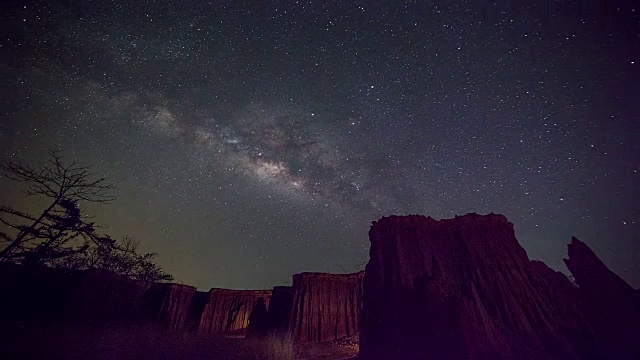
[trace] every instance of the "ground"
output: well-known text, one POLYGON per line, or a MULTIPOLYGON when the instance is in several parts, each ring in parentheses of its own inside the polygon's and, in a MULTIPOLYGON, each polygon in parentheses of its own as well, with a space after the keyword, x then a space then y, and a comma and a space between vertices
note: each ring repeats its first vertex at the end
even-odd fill
POLYGON ((117 326, 97 328, 90 325, 48 325, 20 322, 18 323, 0 323, 0 358, 16 360, 48 360, 52 359, 71 360, 81 359, 108 360, 114 359, 125 360, 151 359, 174 360, 182 359, 199 360, 213 360, 217 359, 234 360, 246 359, 257 360, 338 360, 355 359, 358 351, 357 340, 352 339, 326 343, 295 346, 287 338, 247 339, 239 338, 207 337, 192 335, 167 333, 159 329, 146 326, 117 326))
POLYGON ((355 338, 344 339, 339 341, 315 344, 308 344, 304 346, 299 350, 296 358, 299 360, 314 360, 318 359, 329 360, 337 360, 356 359, 358 352, 358 340, 356 336, 355 338))

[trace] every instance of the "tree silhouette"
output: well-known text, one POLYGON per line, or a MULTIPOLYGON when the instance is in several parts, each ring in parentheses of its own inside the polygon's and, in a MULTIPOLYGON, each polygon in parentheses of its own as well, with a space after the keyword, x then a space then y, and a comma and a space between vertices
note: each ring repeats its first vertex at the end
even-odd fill
POLYGON ((149 281, 170 281, 174 278, 155 263, 157 253, 149 253, 141 254, 138 252, 139 242, 135 241, 132 237, 126 235, 118 242, 112 240, 113 244, 105 243, 101 243, 101 246, 91 246, 87 252, 68 258, 58 266, 75 269, 86 269, 97 268, 107 270, 133 279, 149 281))
POLYGON ((21 183, 25 186, 24 193, 27 197, 36 196, 48 199, 46 208, 37 216, 9 206, 0 206, 0 231, 0 245, 6 243, 0 254, 0 260, 26 265, 34 265, 72 268, 76 269, 103 268, 133 278, 156 281, 171 280, 171 276, 165 273, 154 261, 156 254, 150 253, 141 255, 137 253, 138 243, 126 236, 120 243, 108 236, 99 235, 94 224, 88 216, 84 215, 79 205, 80 202, 96 203, 108 203, 115 198, 112 194, 113 186, 103 178, 93 177, 90 166, 82 166, 75 162, 67 163, 57 152, 49 152, 49 159, 35 167, 8 161, 0 165, 0 169, 7 178, 21 183))
POLYGON ((78 205, 79 201, 98 203, 107 203, 115 198, 110 194, 113 187, 102 178, 94 178, 91 173, 91 167, 81 166, 75 162, 66 164, 60 155, 54 152, 49 152, 49 159, 35 167, 25 164, 6 162, 0 165, 0 168, 8 179, 24 183, 26 187, 23 191, 26 196, 37 196, 49 198, 48 205, 39 215, 33 215, 8 206, 0 206, 0 221, 9 231, 0 233, 0 238, 9 244, 0 251, 0 259, 10 259, 15 262, 33 264, 38 264, 84 251, 93 243, 100 244, 104 239, 97 235, 94 225, 81 211, 78 205))

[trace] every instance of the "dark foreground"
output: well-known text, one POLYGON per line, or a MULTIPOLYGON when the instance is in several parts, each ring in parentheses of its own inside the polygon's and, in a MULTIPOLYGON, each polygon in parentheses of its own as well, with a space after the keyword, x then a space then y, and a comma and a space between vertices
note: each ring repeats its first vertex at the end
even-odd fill
POLYGON ((74 360, 78 359, 113 360, 162 359, 171 360, 178 359, 203 360, 224 359, 233 360, 247 359, 264 360, 323 359, 328 360, 351 359, 356 357, 358 350, 357 344, 331 342, 296 346, 285 337, 270 337, 258 339, 200 336, 194 334, 168 333, 161 328, 145 326, 114 326, 97 329, 90 326, 56 326, 36 324, 15 323, 9 324, 3 322, 0 343, 0 359, 50 360, 57 359, 74 360))

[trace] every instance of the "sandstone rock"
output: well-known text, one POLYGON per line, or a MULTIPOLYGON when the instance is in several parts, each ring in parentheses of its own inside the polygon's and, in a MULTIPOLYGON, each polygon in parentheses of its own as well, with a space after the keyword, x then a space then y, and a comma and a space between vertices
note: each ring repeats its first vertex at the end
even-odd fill
POLYGON ((249 316, 249 320, 247 330, 247 337, 262 337, 268 335, 268 325, 269 327, 268 318, 268 312, 267 307, 263 298, 258 298, 251 311, 249 316))
POLYGON ((586 244, 574 237, 568 247, 568 259, 565 259, 565 263, 573 275, 578 286, 578 290, 584 300, 583 304, 584 311, 590 320, 598 338, 610 359, 640 359, 640 299, 637 292, 621 278, 610 270, 605 265, 586 244))
POLYGON ((558 274, 529 261, 526 253, 516 240, 512 224, 502 215, 468 215, 440 221, 422 216, 387 217, 373 223, 370 232, 370 260, 365 271, 363 305, 361 322, 360 347, 362 359, 597 359, 602 358, 590 328, 576 308, 566 300, 571 293, 571 285, 558 274), (568 294, 556 296, 549 285, 558 282, 568 294))
POLYGON ((362 281, 364 273, 349 274, 304 273, 293 275, 293 301, 290 319, 289 328, 293 340, 298 343, 319 342, 329 341, 358 334, 359 328, 359 320, 362 301, 362 281))
POLYGON ((278 286, 273 288, 272 292, 272 296, 270 300, 267 317, 269 332, 276 335, 286 334, 288 331, 293 299, 293 288, 289 286, 278 286))
POLYGON ((245 335, 249 320, 249 316, 257 301, 261 298, 267 307, 271 296, 271 290, 234 290, 213 288, 209 292, 209 297, 201 317, 198 333, 206 335, 245 335))
POLYGON ((185 322, 184 331, 190 333, 194 333, 198 331, 200 323, 205 307, 208 303, 209 299, 209 292, 204 292, 196 291, 193 297, 187 313, 185 322))
POLYGON ((184 331, 187 321, 187 316, 193 299, 196 292, 196 288, 191 286, 170 283, 168 284, 155 284, 154 286, 161 288, 164 294, 162 304, 160 308, 159 318, 163 326, 170 331, 184 331))

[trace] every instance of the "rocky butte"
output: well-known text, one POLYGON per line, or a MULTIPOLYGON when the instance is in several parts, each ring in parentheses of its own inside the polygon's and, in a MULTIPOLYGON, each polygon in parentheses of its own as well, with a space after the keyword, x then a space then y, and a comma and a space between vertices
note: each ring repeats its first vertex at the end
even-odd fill
POLYGON ((360 339, 360 354, 362 359, 605 359, 589 323, 577 305, 570 302, 573 293, 569 282, 562 280, 564 275, 555 272, 542 263, 532 263, 516 240, 513 225, 502 215, 468 215, 439 221, 425 216, 396 216, 386 217, 374 222, 370 230, 370 260, 365 270, 360 339), (551 285, 561 287, 559 292, 551 285))

